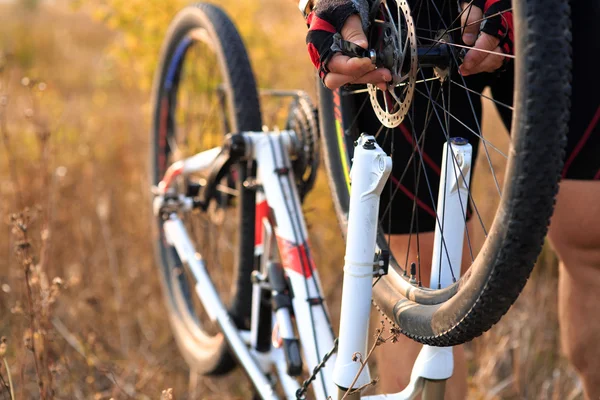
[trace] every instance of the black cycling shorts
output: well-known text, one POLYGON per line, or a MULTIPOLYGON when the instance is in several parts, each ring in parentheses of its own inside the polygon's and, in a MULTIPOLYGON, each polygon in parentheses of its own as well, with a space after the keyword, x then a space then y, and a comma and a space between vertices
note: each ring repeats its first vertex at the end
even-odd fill
MULTIPOLYGON (((480 132, 482 101, 489 101, 453 85, 449 92, 444 93, 446 103, 434 108, 428 107, 429 100, 421 94, 415 92, 412 110, 399 127, 379 134, 378 139, 383 148, 394 157, 394 167, 391 178, 382 193, 380 213, 392 211, 392 215, 381 215, 385 221, 392 220, 390 228, 388 223, 382 224, 385 231, 394 234, 408 233, 416 230, 415 223, 418 219, 420 232, 435 230, 434 200, 437 203, 437 189, 439 185, 441 159, 445 137, 439 121, 449 120, 448 135, 466 138, 473 147, 473 166, 477 156, 480 139, 469 130, 480 132), (414 157, 407 167, 407 163, 413 153, 415 143, 411 121, 414 125, 414 132, 422 133, 426 117, 430 118, 424 145, 422 166, 420 158, 414 157), (417 216, 413 218, 405 210, 413 208, 416 199, 417 216), (442 106, 450 111, 452 117, 443 114, 442 106), (390 194, 395 192, 390 208, 390 194), (392 149, 391 135, 395 136, 392 149)), ((600 80, 597 76, 597 60, 600 50, 600 1, 578 1, 572 0, 573 63, 572 104, 563 178, 581 180, 600 180, 600 80)), ((510 62, 503 72, 479 74, 465 77, 467 87, 479 93, 488 86, 495 101, 512 106, 513 84, 513 70, 510 62)), ((358 123, 358 131, 375 134, 380 125, 374 113, 363 113, 358 123)), ((506 128, 510 131, 512 112, 504 106, 496 105, 506 128)), ((430 85, 431 94, 440 104, 443 96, 439 95, 439 83, 430 85)), ((421 91, 425 91, 424 85, 417 85, 421 91)), ((489 153, 496 151, 488 145, 489 153)), ((472 213, 469 203, 468 215, 472 213)), ((363 103, 355 100, 355 104, 363 103)))

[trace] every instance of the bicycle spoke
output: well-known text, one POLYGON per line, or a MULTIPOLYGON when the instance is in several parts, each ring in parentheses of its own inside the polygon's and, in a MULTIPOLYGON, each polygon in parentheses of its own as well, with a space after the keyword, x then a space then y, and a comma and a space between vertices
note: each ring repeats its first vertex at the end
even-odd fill
POLYGON ((514 55, 508 54, 501 52, 497 52, 473 47, 439 40, 437 39, 433 39, 421 36, 416 36, 420 39, 432 42, 438 44, 445 44, 451 46, 468 49, 468 50, 482 52, 486 53, 514 59, 515 57, 514 55))
MULTIPOLYGON (((382 3, 385 9, 389 19, 390 23, 390 24, 394 30, 398 33, 400 27, 396 27, 396 26, 393 22, 394 20, 392 16, 391 12, 388 6, 386 1, 383 1, 382 3)), ((398 23, 400 23, 399 21, 398 19, 398 23)), ((401 41, 398 42, 401 43, 401 41)))
MULTIPOLYGON (((414 157, 417 152, 417 146, 421 146, 425 136, 422 132, 422 134, 418 141, 413 144, 413 149, 404 169, 401 174, 399 178, 397 178, 398 182, 402 182, 414 157)), ((397 185, 391 197, 390 201, 383 212, 383 215, 386 215, 386 213, 391 212, 391 206, 393 198, 396 196, 399 189, 397 185)), ((428 116, 423 132, 425 132, 428 127, 431 120, 432 114, 428 116)))
MULTIPOLYGON (((438 106, 443 112, 451 117, 460 124, 466 129, 470 132, 475 135, 481 140, 486 143, 495 150, 507 160, 508 156, 494 145, 494 144, 490 142, 467 125, 459 118, 454 115, 448 111, 445 107, 434 101, 434 104, 438 106)), ((428 99, 428 95, 417 89, 414 91, 428 99)))
MULTIPOLYGON (((468 25, 462 25, 462 22, 461 25, 461 37, 465 36, 464 35, 465 30, 467 26, 468 25)), ((466 18, 467 22, 471 14, 472 9, 472 5, 471 7, 468 7, 468 9, 466 18)), ((450 32, 449 29, 446 33, 450 32)))
MULTIPOLYGON (((401 66, 404 65, 405 58, 407 53, 407 49, 410 43, 410 37, 407 35, 404 45, 401 51, 402 53, 402 54, 399 65, 401 66)), ((400 43, 402 43, 401 41, 400 43)))
POLYGON ((395 88, 391 87, 390 87, 388 91, 393 98, 399 103, 401 103, 401 100, 396 96, 395 92, 395 88))
POLYGON ((472 93, 480 96, 481 97, 491 101, 498 105, 502 106, 512 111, 515 109, 511 106, 483 94, 467 87, 451 79, 450 78, 450 82, 472 93))
MULTIPOLYGON (((350 91, 344 90, 340 92, 341 96, 348 96, 362 93, 366 93, 369 91, 368 87, 363 88, 365 89, 359 89, 350 91)), ((368 101, 368 98, 367 99, 368 101)))
POLYGON ((360 107, 348 129, 348 131, 352 131, 351 130, 356 122, 357 122, 359 116, 369 101, 369 97, 365 97, 360 107))
MULTIPOLYGON (((388 247, 394 244, 392 235, 395 217, 392 213, 393 203, 399 204, 397 196, 408 196, 404 212, 412 212, 407 228, 406 256, 398 266, 406 275, 413 260, 418 268, 417 285, 422 285, 421 268, 427 265, 421 258, 423 236, 419 229, 425 227, 425 219, 420 213, 430 213, 435 219, 434 225, 442 234, 442 255, 450 263, 450 255, 444 235, 449 230, 448 221, 439 219, 436 212, 447 209, 446 201, 440 199, 439 207, 434 195, 439 191, 441 196, 445 190, 434 186, 438 176, 434 179, 429 147, 436 146, 427 137, 428 132, 438 130, 444 136, 446 145, 450 146, 450 138, 463 132, 471 134, 481 142, 493 182, 501 200, 502 194, 498 175, 491 161, 489 146, 504 159, 508 158, 507 154, 484 135, 481 128, 479 100, 486 99, 502 109, 513 111, 513 106, 502 99, 498 100, 478 89, 486 82, 455 76, 454 70, 460 64, 457 51, 450 51, 449 76, 437 69, 423 68, 418 64, 413 72, 417 79, 411 78, 414 85, 408 93, 408 73, 395 78, 395 84, 371 95, 370 99, 378 103, 378 113, 393 114, 398 111, 408 95, 413 96, 412 89, 424 100, 418 99, 404 116, 407 122, 396 129, 385 129, 383 124, 365 129, 370 132, 375 131, 375 136, 382 147, 386 148, 396 164, 396 157, 401 157, 405 164, 390 177, 389 198, 380 215, 380 225, 388 227, 385 236, 388 247), (414 148, 400 151, 401 147, 394 142, 401 129, 407 129, 404 133, 414 148), (415 112, 415 104, 421 109, 415 112), (410 260, 411 255, 417 259, 410 260)), ((438 39, 446 35, 508 12, 513 9, 505 10, 480 18, 465 25, 460 24, 461 17, 473 18, 470 0, 462 10, 455 11, 450 3, 441 5, 431 0, 418 0, 412 3, 412 17, 415 22, 416 38, 418 46, 432 46, 442 44, 501 56, 511 60, 515 57, 501 52, 479 49, 438 39)), ((380 18, 377 23, 386 28, 390 37, 399 48, 400 55, 391 68, 405 64, 405 57, 410 57, 415 38, 402 32, 404 13, 399 6, 394 13, 390 4, 382 1, 380 18)), ((479 209, 472 196, 470 184, 465 184, 466 192, 458 192, 458 200, 465 225, 464 231, 471 261, 475 260, 476 252, 472 226, 466 222, 474 212, 485 237, 488 232, 479 209)), ((367 107, 369 87, 358 87, 353 90, 342 92, 342 96, 358 96, 349 127, 344 131, 356 133, 355 129, 358 125, 363 129, 360 117, 367 107)), ((455 153, 448 148, 448 169, 452 166, 454 179, 466 181, 464 172, 458 166, 455 153)), ((460 267, 451 265, 452 282, 458 280, 460 267)))
MULTIPOLYGON (((448 153, 452 158, 452 168, 454 173, 454 177, 457 183, 459 180, 457 170, 460 171, 461 179, 466 183, 466 178, 463 171, 461 169, 454 153, 451 149, 449 138, 451 137, 449 115, 450 114, 446 114, 447 138, 447 157, 448 153)), ((473 261, 473 251, 470 239, 470 236, 467 223, 467 207, 470 196, 470 189, 471 185, 464 183, 467 187, 467 194, 466 205, 463 201, 460 190, 457 191, 459 201, 463 218, 465 222, 465 228, 468 246, 471 257, 471 261, 473 261)), ((448 102, 447 109, 451 110, 451 98, 452 100, 451 92, 452 86, 448 84, 448 102)), ((445 107, 445 99, 442 94, 442 102, 445 107)), ((441 282, 441 275, 438 279, 438 282, 441 282)), ((444 193, 446 192, 446 188, 444 188, 444 193)), ((460 265, 458 267, 460 273, 460 265)), ((446 179, 445 183, 447 183, 446 179)), ((441 274, 441 267, 440 272, 441 274)))
MULTIPOLYGON (((449 26, 453 26, 456 22, 460 20, 465 11, 473 6, 474 0, 470 0, 461 11, 454 19, 449 25, 449 26)), ((436 5, 432 3, 433 7, 435 8, 437 12, 441 22, 443 23, 443 20, 442 13, 439 12, 436 5)), ((448 31, 448 27, 446 26, 445 30, 438 37, 442 37, 446 35, 448 31)), ((429 6, 430 0, 429 2, 428 0, 428 8, 429 6)), ((431 17, 428 19, 431 20, 431 17)), ((430 28, 431 30, 431 25, 430 28)))
MULTIPOLYGON (((445 144, 447 152, 447 157, 453 157, 455 155, 453 154, 449 140, 451 134, 450 129, 449 118, 447 114, 444 115, 445 129, 441 129, 446 133, 446 140, 445 144)), ((444 187, 438 191, 438 197, 443 194, 442 205, 442 212, 445 217, 446 214, 446 201, 447 199, 445 195, 447 192, 448 179, 444 179, 444 187)), ((438 275, 438 290, 440 286, 442 270, 442 257, 439 258, 438 275)), ((440 233, 441 237, 445 239, 444 230, 446 223, 446 218, 443 218, 441 222, 440 233)), ((446 104, 443 85, 440 85, 441 99, 444 108, 446 108, 446 104)), ((456 281, 452 265, 449 265, 452 278, 453 281, 456 281)), ((458 189, 459 200, 462 207, 462 202, 460 198, 460 192, 458 189)), ((441 167, 443 171, 447 166, 447 160, 446 165, 441 167)), ((465 214, 463 210, 463 218, 466 222, 465 214)), ((454 168, 454 161, 452 165, 454 168)))
POLYGON ((486 20, 503 14, 508 12, 512 12, 512 7, 505 10, 498 12, 477 20, 464 25, 465 26, 460 26, 456 28, 449 29, 445 32, 447 33, 462 29, 465 27, 481 24, 482 22, 486 20))
MULTIPOLYGON (((483 141, 483 145, 486 156, 487 161, 493 176, 495 185, 500 197, 502 197, 502 193, 499 184, 495 175, 493 167, 487 146, 487 141, 483 141)), ((483 138, 483 134, 477 114, 475 111, 471 97, 467 95, 467 99, 468 99, 472 114, 478 130, 483 138)), ((432 4, 438 15, 443 24, 443 18, 436 5, 433 2, 432 4)), ((457 67, 459 64, 455 54, 451 52, 452 57, 457 67)), ((466 86, 465 78, 461 75, 460 75, 462 82, 466 86)), ((445 29, 448 29, 447 25, 445 29)))
MULTIPOLYGON (((437 211, 437 207, 435 204, 435 199, 431 185, 427 174, 425 173, 424 175, 430 199, 432 202, 432 207, 435 215, 435 219, 437 226, 441 227, 437 211)), ((445 251, 446 257, 450 263, 450 260, 448 251, 443 234, 441 239, 442 247, 445 251)), ((420 163, 422 168, 425 168, 424 162, 424 158, 422 153, 420 147, 417 147, 417 151, 419 155, 420 163)), ((418 231, 418 213, 417 215, 417 233, 418 231)), ((417 234, 417 247, 419 242, 419 237, 417 234)), ((416 140, 416 135, 413 134, 413 140, 416 140)), ((420 250, 417 250, 418 255, 420 250)), ((411 124, 413 123, 411 120, 411 124)), ((414 128, 413 131, 414 134, 414 128)))
MULTIPOLYGON (((471 198, 470 183, 467 185, 467 195, 466 204, 463 204, 462 197, 461 199, 460 191, 458 191, 458 195, 462 213, 465 223, 465 230, 469 251, 472 263, 474 261, 473 250, 471 242, 467 220, 468 207, 469 199, 471 198)), ((457 172, 457 167, 460 172, 461 178, 466 182, 464 174, 459 165, 453 152, 451 153, 454 162, 452 163, 453 167, 454 177, 457 183, 459 179, 457 172)), ((452 85, 448 85, 448 110, 452 109, 451 105, 452 97, 452 85)), ((450 136, 450 124, 448 119, 447 125, 448 127, 448 136, 450 136)), ((459 273, 462 266, 459 266, 459 273)), ((441 278, 437 281, 440 282, 441 278)), ((470 161, 473 163, 473 160, 470 161)))
MULTIPOLYGON (((380 125, 380 127, 377 132, 376 132, 374 136, 376 137, 374 138, 378 138, 378 137, 383 129, 384 127, 384 125, 380 125)), ((386 134, 387 136, 387 131, 386 134)))
MULTIPOLYGON (((443 133, 447 141, 449 140, 449 137, 443 127, 440 116, 439 115, 435 106, 437 102, 436 100, 431 99, 431 102, 434 106, 433 109, 436 115, 436 117, 442 128, 443 133)), ((481 225, 482 229, 484 230, 485 236, 487 236, 487 230, 477 207, 473 199, 471 197, 471 203, 473 206, 475 210, 481 225)), ((429 92, 427 98, 431 98, 431 94, 429 91, 429 86, 425 85, 428 91, 429 92)), ((465 178, 461 170, 461 176, 464 181, 466 179, 465 178)), ((470 194, 470 185, 467 185, 467 189, 470 194)))

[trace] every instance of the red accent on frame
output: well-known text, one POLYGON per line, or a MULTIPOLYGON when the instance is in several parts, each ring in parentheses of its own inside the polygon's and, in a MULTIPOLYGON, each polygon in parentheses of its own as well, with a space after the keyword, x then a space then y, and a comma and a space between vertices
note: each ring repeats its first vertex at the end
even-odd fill
POLYGON ((183 162, 179 161, 171 165, 167 170, 162 180, 159 182, 158 187, 163 194, 170 187, 175 178, 182 174, 184 167, 183 162))
POLYGON ((337 90, 332 91, 333 96, 334 110, 334 117, 340 124, 341 127, 342 125, 341 102, 340 96, 339 89, 335 89, 337 90))
POLYGON ((267 202, 268 201, 264 200, 256 204, 255 219, 255 246, 263 245, 263 236, 262 238, 263 230, 263 226, 262 224, 263 218, 268 218, 269 212, 269 207, 267 202))
POLYGON ((314 262, 308 255, 307 249, 305 245, 296 245, 289 241, 278 236, 276 236, 277 240, 282 263, 284 268, 291 270, 304 275, 305 278, 310 278, 312 275, 312 271, 315 267, 314 262))

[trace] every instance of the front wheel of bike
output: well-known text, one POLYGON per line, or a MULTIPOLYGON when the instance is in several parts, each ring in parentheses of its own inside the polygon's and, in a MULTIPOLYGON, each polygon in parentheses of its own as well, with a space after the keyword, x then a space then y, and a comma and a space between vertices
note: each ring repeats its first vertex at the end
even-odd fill
MULTIPOLYGON (((230 132, 257 131, 261 129, 261 115, 255 81, 244 45, 234 25, 222 10, 210 4, 198 4, 184 9, 173 19, 163 45, 159 66, 154 83, 152 147, 151 162, 153 186, 161 180, 168 166, 177 161, 209 149, 221 146, 225 135, 230 132)), ((255 196, 242 185, 248 173, 253 173, 253 166, 246 163, 232 166, 217 186, 217 194, 206 209, 179 213, 199 255, 204 261, 212 282, 236 325, 241 329, 249 329, 251 290, 250 277, 253 267, 255 196)), ((172 330, 184 358, 196 372, 204 374, 222 374, 228 372, 235 364, 223 335, 204 309, 196 296, 193 276, 187 265, 181 262, 174 248, 166 242, 163 227, 163 221, 160 217, 155 220, 156 233, 155 250, 172 330)), ((180 180, 174 186, 178 194, 188 195, 201 186, 206 177, 193 175, 180 180)))
MULTIPOLYGON (((456 345, 470 340, 486 331, 504 315, 520 293, 530 274, 546 235, 562 168, 569 107, 570 81, 570 30, 569 3, 565 0, 514 0, 489 19, 511 11, 515 29, 508 39, 514 41, 514 57, 488 52, 506 58, 504 68, 493 73, 464 76, 457 71, 467 45, 461 41, 461 16, 454 0, 379 0, 369 42, 381 53, 398 55, 401 62, 389 61, 394 78, 387 91, 355 85, 334 91, 322 89, 320 98, 321 128, 325 161, 338 218, 344 232, 347 225, 353 143, 361 132, 372 134, 393 159, 394 165, 391 177, 383 191, 380 209, 378 247, 392 250, 391 273, 378 281, 374 288, 375 303, 406 335, 422 343, 440 346, 456 345), (443 236, 448 229, 439 219, 437 195, 442 151, 446 142, 457 135, 474 144, 473 153, 479 152, 480 161, 475 168, 476 187, 482 178, 490 181, 485 190, 468 187, 468 195, 460 200, 468 207, 462 218, 471 220, 466 229, 464 253, 470 267, 462 276, 452 275, 453 285, 430 288, 421 275, 421 263, 426 266, 432 255, 423 250, 427 241, 432 242, 432 229, 439 228, 443 236), (482 103, 496 108, 510 132, 510 136, 494 134, 481 120, 482 103), (401 233, 409 245, 394 246, 401 233), (479 244, 475 243, 476 230, 485 239, 479 244)), ((465 2, 467 13, 472 2, 465 2)), ((450 270, 439 274, 454 274, 450 270)))

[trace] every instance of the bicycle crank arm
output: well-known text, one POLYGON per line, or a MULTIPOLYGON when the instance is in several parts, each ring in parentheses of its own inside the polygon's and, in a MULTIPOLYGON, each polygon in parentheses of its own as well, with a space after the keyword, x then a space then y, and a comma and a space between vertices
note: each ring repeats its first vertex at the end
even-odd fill
POLYGON ((196 252, 183 223, 176 214, 172 214, 164 223, 164 232, 168 243, 174 247, 181 263, 188 265, 196 281, 195 290, 210 318, 218 324, 232 351, 252 381, 260 396, 264 399, 278 399, 278 397, 245 343, 216 291, 206 270, 205 264, 200 255, 196 252))

